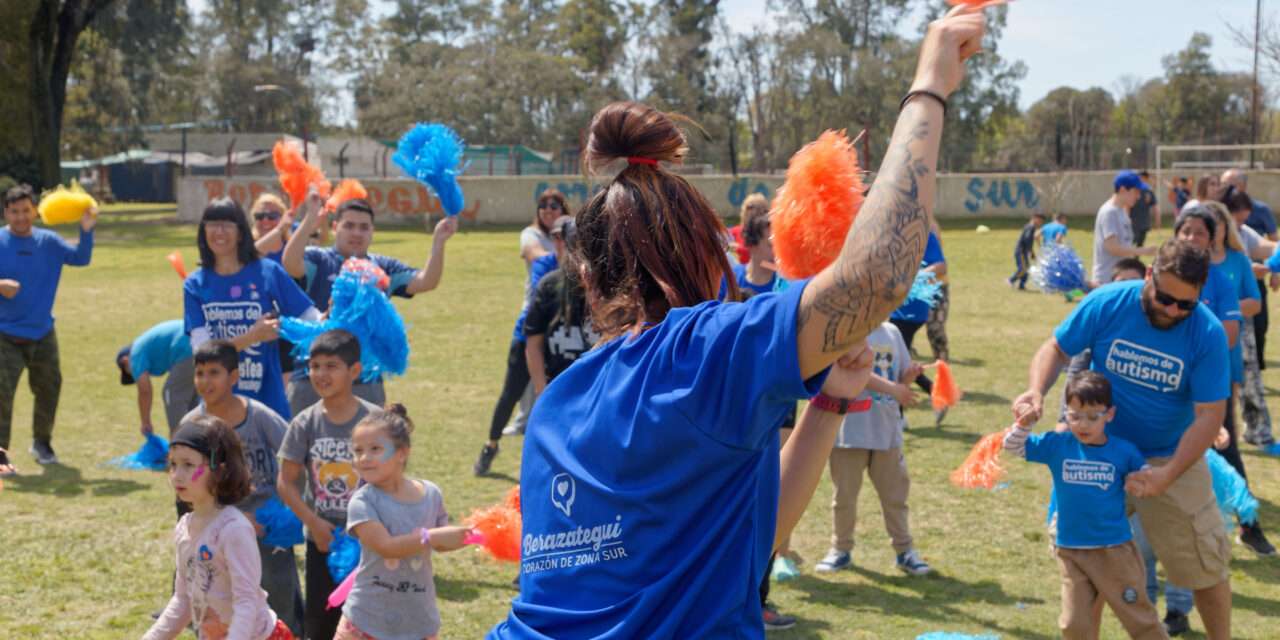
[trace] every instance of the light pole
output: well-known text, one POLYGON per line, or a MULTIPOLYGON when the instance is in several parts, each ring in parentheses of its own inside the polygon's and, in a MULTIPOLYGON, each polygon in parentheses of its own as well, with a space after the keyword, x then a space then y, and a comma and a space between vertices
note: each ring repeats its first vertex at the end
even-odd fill
POLYGON ((259 93, 278 92, 282 93, 290 100, 295 102, 295 116, 301 132, 301 136, 303 143, 304 160, 309 162, 308 146, 308 133, 306 121, 302 116, 300 106, 296 105, 296 99, 293 93, 287 88, 277 84, 262 84, 253 86, 254 92, 259 93))

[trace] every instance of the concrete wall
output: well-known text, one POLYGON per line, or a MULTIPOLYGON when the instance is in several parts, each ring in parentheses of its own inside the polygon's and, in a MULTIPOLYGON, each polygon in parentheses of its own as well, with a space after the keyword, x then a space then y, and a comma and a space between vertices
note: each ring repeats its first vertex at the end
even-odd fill
MULTIPOLYGON (((1112 192, 1113 171, 1058 174, 946 174, 939 177, 937 215, 944 218, 985 217, 1024 217, 1037 210, 1061 210, 1072 216, 1092 216, 1112 192)), ((581 206, 597 187, 576 176, 531 176, 527 177, 463 177, 460 181, 468 203, 462 218, 477 224, 527 224, 532 218, 537 195, 548 186, 564 191, 572 206, 581 206)), ((229 195, 247 205, 262 191, 278 191, 278 184, 273 176, 238 176, 230 180, 219 177, 187 177, 179 180, 178 197, 179 219, 196 222, 205 204, 213 197, 229 195)), ((408 179, 364 181, 381 220, 442 213, 437 199, 424 187, 408 179)), ((734 217, 746 196, 757 191, 771 198, 784 179, 779 175, 715 175, 687 177, 723 216, 734 217)), ((1250 193, 1270 203, 1280 205, 1280 171, 1261 171, 1250 174, 1250 193)), ((1166 189, 1159 188, 1157 194, 1163 204, 1166 189)))

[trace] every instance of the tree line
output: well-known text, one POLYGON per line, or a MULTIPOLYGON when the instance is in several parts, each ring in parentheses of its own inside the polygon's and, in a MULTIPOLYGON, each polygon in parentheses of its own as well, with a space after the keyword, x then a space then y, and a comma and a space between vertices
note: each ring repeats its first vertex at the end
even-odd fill
MULTIPOLYGON (((693 161, 717 171, 779 171, 793 152, 827 127, 865 132, 864 164, 876 163, 887 142, 925 24, 947 9, 945 0, 769 0, 769 24, 744 33, 731 29, 717 0, 209 0, 196 15, 184 0, 44 0, 0 10, 0 87, 15 103, 0 109, 0 174, 49 185, 59 159, 98 157, 141 145, 147 127, 180 123, 240 132, 297 131, 304 120, 312 133, 356 133, 393 140, 414 120, 444 121, 472 144, 520 144, 551 153, 572 168, 591 114, 610 99, 638 99, 689 117, 693 161)), ((952 171, 1026 171, 1151 166, 1156 143, 1244 143, 1252 137, 1253 78, 1213 67, 1210 37, 1197 32, 1182 50, 1165 55, 1161 77, 1125 79, 1114 88, 1056 89, 1024 111, 1017 106, 1025 64, 1001 56, 1000 44, 1008 7, 990 11, 986 51, 970 65, 968 81, 951 99, 940 167, 952 171)), ((1258 139, 1270 141, 1275 118, 1264 87, 1258 139)), ((1280 67, 1280 46, 1264 42, 1263 55, 1273 69, 1280 67)))

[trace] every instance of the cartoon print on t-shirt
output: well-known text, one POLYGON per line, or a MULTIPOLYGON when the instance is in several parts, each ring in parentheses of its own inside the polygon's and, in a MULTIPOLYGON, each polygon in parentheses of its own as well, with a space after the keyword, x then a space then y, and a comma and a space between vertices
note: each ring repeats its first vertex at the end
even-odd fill
POLYGON ((315 496, 316 505, 323 509, 340 509, 344 507, 357 487, 358 477, 349 461, 336 461, 326 462, 316 461, 313 474, 316 479, 315 496))

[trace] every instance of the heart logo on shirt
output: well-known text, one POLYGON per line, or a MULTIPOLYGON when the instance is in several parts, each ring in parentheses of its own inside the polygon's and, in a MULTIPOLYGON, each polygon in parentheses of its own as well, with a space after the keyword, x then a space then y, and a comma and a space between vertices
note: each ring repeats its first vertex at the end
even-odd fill
POLYGON ((388 570, 397 570, 400 564, 400 559, 394 559, 390 558, 384 560, 384 564, 385 564, 388 570))
POLYGON ((414 571, 419 571, 423 568, 424 563, 421 557, 415 557, 410 561, 410 565, 414 571))
POLYGON ((562 481, 557 484, 557 491, 559 495, 563 496, 567 493, 569 485, 568 481, 562 481))

